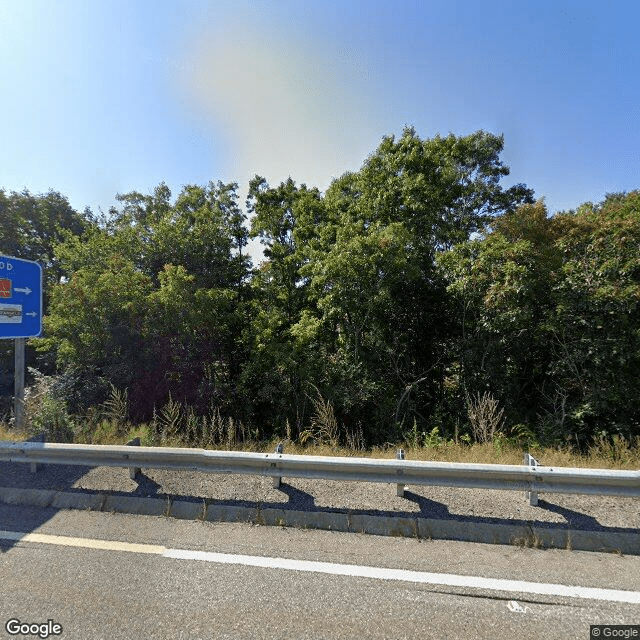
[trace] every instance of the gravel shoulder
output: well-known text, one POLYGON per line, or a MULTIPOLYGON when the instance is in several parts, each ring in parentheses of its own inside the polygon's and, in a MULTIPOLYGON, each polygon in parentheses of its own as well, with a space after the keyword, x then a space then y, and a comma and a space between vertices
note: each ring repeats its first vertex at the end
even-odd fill
POLYGON ((105 467, 92 468, 79 466, 44 465, 33 475, 28 464, 12 463, 0 465, 0 487, 23 489, 42 489, 69 492, 162 498, 232 507, 267 508, 311 512, 346 513, 354 515, 411 517, 488 524, 521 524, 558 529, 640 533, 640 499, 632 498, 541 493, 538 507, 530 506, 522 492, 421 486, 409 486, 404 498, 397 497, 395 485, 341 481, 294 479, 284 478, 280 488, 273 488, 271 478, 242 475, 144 469, 135 480, 130 479, 128 469, 105 467))

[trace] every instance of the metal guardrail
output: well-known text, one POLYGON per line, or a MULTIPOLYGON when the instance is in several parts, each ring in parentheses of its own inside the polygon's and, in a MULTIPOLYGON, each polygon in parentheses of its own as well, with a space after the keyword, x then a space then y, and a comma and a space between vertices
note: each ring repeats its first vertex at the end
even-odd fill
POLYGON ((402 459, 398 453, 398 459, 378 459, 289 455, 282 453, 255 453, 178 448, 149 447, 118 445, 89 445, 34 442, 12 442, 0 441, 0 461, 30 463, 33 471, 38 463, 129 468, 133 474, 143 468, 189 470, 211 473, 260 475, 273 477, 277 487, 282 477, 390 483, 398 485, 398 495, 403 495, 405 485, 433 485, 455 487, 524 491, 534 505, 537 492, 587 494, 635 497, 640 496, 640 471, 630 471, 539 466, 533 458, 525 459, 525 466, 414 461, 402 459))

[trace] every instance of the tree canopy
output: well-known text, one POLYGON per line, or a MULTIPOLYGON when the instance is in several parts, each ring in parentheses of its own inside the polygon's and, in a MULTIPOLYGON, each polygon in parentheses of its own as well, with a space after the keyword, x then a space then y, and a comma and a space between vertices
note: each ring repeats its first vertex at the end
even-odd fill
POLYGON ((471 398, 489 392, 506 411, 506 430, 524 431, 540 442, 559 443, 572 439, 579 445, 600 434, 639 435, 640 313, 640 192, 608 194, 602 202, 551 215, 526 185, 502 186, 510 169, 502 162, 503 138, 486 132, 422 139, 409 127, 397 138, 387 135, 359 169, 336 178, 324 193, 289 179, 273 187, 260 175, 251 180, 245 211, 238 205, 237 184, 186 185, 175 198, 164 182, 149 194, 134 192, 118 196, 119 205, 101 218, 74 211, 64 197, 52 191, 42 196, 0 192, 0 250, 41 262, 45 268, 47 305, 43 337, 32 342, 42 354, 54 355, 71 410, 81 413, 103 400, 111 384, 130 393, 130 420, 148 420, 169 401, 181 402, 197 417, 212 410, 236 418, 261 437, 308 432, 319 396, 335 417, 337 440, 376 443, 397 439, 415 425, 422 431, 473 435, 468 421, 471 398), (245 250, 249 238, 261 239, 265 259, 254 268, 245 250))

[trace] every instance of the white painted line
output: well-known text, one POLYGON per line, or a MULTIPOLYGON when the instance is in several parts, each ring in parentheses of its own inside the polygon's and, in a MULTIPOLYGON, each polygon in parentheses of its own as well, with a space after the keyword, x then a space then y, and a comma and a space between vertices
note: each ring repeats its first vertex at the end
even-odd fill
POLYGON ((156 545, 131 543, 105 540, 71 537, 54 535, 8 531, 0 530, 0 538, 18 541, 75 547, 116 551, 141 553, 161 555, 166 551, 165 547, 156 545))
POLYGON ((31 533, 0 530, 0 538, 17 541, 115 551, 153 554, 180 560, 192 560, 275 569, 279 569, 374 579, 400 581, 517 593, 555 596, 640 604, 640 592, 522 581, 449 574, 310 561, 176 549, 168 549, 164 546, 31 533))
POLYGON ((337 575, 440 585, 533 594, 570 597, 640 604, 640 592, 573 586, 545 583, 536 583, 521 581, 439 573, 433 573, 375 567, 263 557, 183 550, 168 549, 163 553, 164 557, 189 560, 197 560, 227 564, 238 564, 259 567, 330 574, 337 575))

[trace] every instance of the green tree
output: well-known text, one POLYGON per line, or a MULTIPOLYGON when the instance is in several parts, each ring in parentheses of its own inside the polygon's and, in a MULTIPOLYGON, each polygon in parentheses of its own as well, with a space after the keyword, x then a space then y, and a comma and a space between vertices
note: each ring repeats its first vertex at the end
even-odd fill
POLYGON ((242 346, 240 340, 244 309, 242 298, 250 260, 240 252, 247 234, 237 202, 236 185, 210 184, 206 187, 186 186, 173 203, 169 189, 162 183, 149 197, 134 192, 120 197, 122 210, 113 210, 100 226, 90 227, 82 237, 70 235, 56 249, 56 255, 69 276, 54 288, 51 312, 46 318, 47 337, 39 343, 42 349, 56 351, 60 368, 66 372, 80 372, 79 380, 101 379, 120 388, 127 387, 137 418, 146 418, 169 397, 195 405, 203 411, 213 402, 230 407, 234 400, 232 379, 240 372, 242 346))
POLYGON ((350 430, 362 425, 370 441, 396 436, 396 419, 407 424, 413 415, 428 421, 442 391, 440 382, 451 321, 443 279, 434 264, 435 255, 467 237, 499 211, 508 211, 531 199, 531 191, 521 185, 504 190, 499 183, 509 170, 499 159, 503 138, 482 132, 463 137, 450 136, 422 141, 413 129, 406 129, 399 141, 387 136, 358 172, 346 174, 332 183, 324 196, 290 180, 273 189, 259 176, 251 183, 250 204, 255 215, 251 234, 263 238, 266 260, 253 279, 256 309, 252 326, 253 354, 263 354, 246 370, 265 375, 269 395, 281 398, 305 397, 312 383, 335 407, 340 423, 350 430))
POLYGON ((468 238, 497 212, 512 211, 519 203, 532 201, 532 192, 521 184, 504 190, 499 181, 510 172, 499 158, 504 139, 481 131, 464 137, 450 136, 423 140, 409 127, 398 140, 386 136, 358 173, 349 173, 334 181, 325 195, 325 206, 330 213, 316 233, 317 239, 301 272, 308 276, 320 319, 336 336, 341 370, 354 373, 345 386, 354 393, 358 401, 343 400, 342 419, 349 419, 347 406, 355 406, 365 394, 369 399, 368 415, 360 414, 356 419, 368 422, 368 430, 379 439, 394 433, 396 419, 411 424, 413 416, 424 422, 435 419, 436 408, 443 392, 442 377, 446 359, 445 346, 452 329, 450 311, 443 281, 435 265, 435 255, 468 238))
POLYGON ((543 200, 533 204, 525 204, 492 220, 484 238, 471 240, 460 244, 439 256, 438 263, 449 283, 448 290, 454 302, 459 323, 450 347, 459 374, 457 391, 459 407, 464 407, 464 399, 478 392, 490 391, 507 407, 510 424, 535 422, 545 390, 549 386, 548 371, 550 340, 550 321, 555 309, 554 292, 560 277, 562 252, 555 244, 560 232, 554 219, 549 217, 543 200))
POLYGON ((640 434, 640 418, 636 409, 640 395, 637 383, 640 371, 640 191, 625 194, 610 194, 599 205, 583 204, 577 211, 558 214, 557 220, 564 230, 557 244, 563 255, 562 279, 557 288, 557 304, 553 327, 554 358, 551 369, 559 400, 563 401, 565 429, 583 436, 583 440, 598 432, 619 433, 627 436, 640 434))
POLYGON ((79 235, 96 222, 88 209, 81 214, 74 210, 64 196, 52 190, 45 194, 35 196, 26 190, 20 193, 14 192, 7 193, 0 188, 0 253, 38 262, 43 268, 45 310, 47 305, 50 287, 60 280, 65 273, 55 254, 55 246, 68 234, 79 235))
POLYGON ((296 185, 291 178, 276 187, 270 187, 264 178, 257 176, 251 181, 247 204, 249 213, 253 214, 251 237, 260 237, 266 259, 254 272, 251 285, 250 320, 243 336, 249 352, 242 376, 243 391, 252 401, 254 420, 267 430, 282 430, 286 420, 300 428, 305 418, 308 404, 309 383, 316 379, 320 363, 308 343, 303 344, 294 336, 293 329, 309 313, 308 280, 300 271, 307 260, 307 248, 325 214, 324 206, 318 190, 296 185))
POLYGON ((640 239, 640 200, 638 192, 608 196, 601 205, 583 204, 577 211, 563 212, 549 218, 544 204, 524 205, 493 220, 483 238, 459 244, 438 259, 460 319, 459 334, 451 346, 459 396, 489 389, 505 406, 510 424, 525 423, 534 426, 540 440, 550 444, 567 440, 584 447, 600 431, 630 435, 638 433, 639 422, 635 408, 638 394, 635 382, 640 371, 640 261, 637 250, 640 239))

